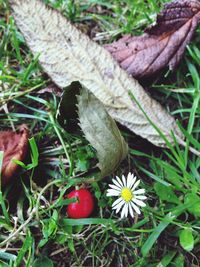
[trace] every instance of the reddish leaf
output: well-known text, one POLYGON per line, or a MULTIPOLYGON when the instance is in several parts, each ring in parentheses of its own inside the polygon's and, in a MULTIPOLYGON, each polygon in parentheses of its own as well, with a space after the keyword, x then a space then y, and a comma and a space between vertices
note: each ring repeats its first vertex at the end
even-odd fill
POLYGON ((20 129, 19 133, 14 132, 10 131, 4 131, 0 132, 0 151, 4 152, 3 164, 2 173, 2 184, 4 185, 9 183, 11 178, 15 175, 18 168, 18 165, 13 162, 12 159, 17 159, 15 160, 23 161, 26 155, 28 146, 28 130, 26 126, 22 125, 20 129))
POLYGON ((146 33, 141 36, 137 36, 133 37, 129 36, 125 36, 114 43, 106 45, 106 48, 127 72, 137 78, 148 77, 153 75, 168 65, 172 71, 180 61, 186 46, 190 41, 200 21, 200 2, 197 0, 177 0, 165 5, 163 12, 158 16, 156 25, 146 29, 146 33))

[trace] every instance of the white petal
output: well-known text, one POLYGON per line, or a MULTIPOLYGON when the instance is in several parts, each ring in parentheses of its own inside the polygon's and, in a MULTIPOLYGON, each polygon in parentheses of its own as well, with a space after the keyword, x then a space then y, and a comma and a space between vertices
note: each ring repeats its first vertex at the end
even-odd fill
POLYGON ((141 189, 134 191, 134 194, 144 194, 145 193, 145 189, 141 189))
POLYGON ((128 203, 126 203, 125 216, 126 218, 128 215, 128 205, 129 207, 128 203))
POLYGON ((138 181, 136 181, 132 188, 133 191, 138 185, 139 185, 140 181, 139 179, 138 181))
POLYGON ((135 182, 137 178, 136 176, 134 177, 133 178, 131 182, 129 188, 131 189, 135 182))
POLYGON ((130 177, 132 180, 133 176, 133 175, 130 171, 127 176, 128 179, 130 177))
POLYGON ((121 191, 121 190, 118 186, 111 184, 109 184, 109 187, 116 190, 121 191))
POLYGON ((123 200, 118 203, 118 204, 111 208, 114 210, 116 210, 116 213, 118 213, 121 208, 125 203, 123 200))
POLYGON ((112 209, 116 209, 116 212, 117 214, 125 203, 126 202, 122 201, 116 206, 114 206, 116 207, 112 209))
POLYGON ((121 186, 122 187, 123 187, 123 183, 122 182, 118 176, 116 176, 116 179, 121 186))
POLYGON ((141 214, 140 210, 132 201, 131 204, 133 208, 137 214, 141 214))
POLYGON ((106 195, 106 196, 110 197, 108 196, 119 196, 120 194, 120 192, 116 190, 112 189, 108 189, 106 195))
POLYGON ((148 198, 146 196, 138 195, 133 196, 136 198, 134 199, 137 199, 144 200, 148 198))
POLYGON ((117 199, 117 201, 116 199, 112 205, 113 209, 114 207, 114 206, 118 205, 123 199, 121 197, 117 199))
POLYGON ((124 175, 122 175, 122 176, 122 180, 125 188, 126 186, 127 188, 126 179, 124 175))
POLYGON ((117 187, 121 189, 122 187, 122 186, 116 179, 112 179, 112 181, 117 187))
POLYGON ((121 218, 124 218, 126 213, 127 208, 128 210, 127 204, 126 202, 122 210, 121 214, 121 218))
POLYGON ((133 210, 130 202, 128 205, 129 208, 129 212, 132 218, 134 218, 134 215, 133 210))
POLYGON ((145 207, 146 205, 143 201, 136 199, 133 198, 132 201, 136 203, 138 206, 145 207))
POLYGON ((131 174, 130 171, 127 177, 127 186, 129 189, 132 182, 133 178, 133 174, 131 174))

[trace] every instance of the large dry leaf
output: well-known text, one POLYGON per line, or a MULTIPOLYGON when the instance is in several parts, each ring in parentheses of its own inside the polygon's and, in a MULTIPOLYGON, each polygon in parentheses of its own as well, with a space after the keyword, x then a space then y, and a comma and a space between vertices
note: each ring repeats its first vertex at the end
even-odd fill
POLYGON ((26 126, 22 125, 20 130, 19 133, 11 131, 4 131, 0 132, 0 151, 3 151, 3 163, 1 176, 2 178, 2 183, 3 185, 8 184, 11 178, 15 175, 18 168, 17 164, 13 162, 13 159, 17 160, 22 161, 24 160, 27 152, 28 144, 28 131, 26 126))
POLYGON ((73 26, 58 12, 47 7, 41 1, 35 0, 10 0, 12 13, 19 28, 23 34, 30 48, 35 55, 40 55, 39 60, 44 69, 56 84, 60 87, 65 87, 74 81, 79 81, 95 95, 105 106, 110 115, 119 122, 127 127, 134 132, 158 146, 164 146, 165 143, 163 139, 147 119, 146 115, 150 118, 151 122, 157 126, 169 140, 173 142, 171 135, 172 130, 179 141, 183 138, 173 118, 162 108, 160 104, 150 98, 137 81, 132 78, 123 70, 119 66, 112 57, 110 53, 83 34, 73 26), (129 94, 130 91, 137 101, 132 100, 129 94), (144 112, 138 107, 138 103, 143 107, 144 112))
POLYGON ((186 46, 190 41, 200 21, 200 2, 197 0, 177 0, 165 5, 163 12, 158 16, 156 25, 146 29, 146 34, 139 36, 131 37, 133 36, 126 36, 111 44, 104 46, 120 64, 121 67, 134 77, 137 78, 147 77, 153 75, 167 66, 173 70, 180 61, 186 47, 186 46))

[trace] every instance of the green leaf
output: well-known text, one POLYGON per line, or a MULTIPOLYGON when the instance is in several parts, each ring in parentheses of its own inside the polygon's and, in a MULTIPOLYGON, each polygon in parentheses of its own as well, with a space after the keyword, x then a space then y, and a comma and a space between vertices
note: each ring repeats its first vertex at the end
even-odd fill
POLYGON ((16 259, 16 255, 1 251, 0 252, 0 259, 8 260, 15 261, 16 259))
POLYGON ((94 218, 86 218, 84 219, 62 219, 60 222, 60 223, 62 226, 63 227, 67 225, 73 226, 82 225, 92 225, 101 224, 106 225, 115 223, 114 222, 114 221, 110 219, 94 218))
POLYGON ((43 222, 43 230, 42 230, 44 238, 47 239, 55 234, 57 230, 58 226, 57 222, 58 220, 58 214, 57 210, 54 210, 52 216, 45 222, 43 222))
POLYGON ((192 233, 192 229, 188 228, 183 230, 179 233, 179 238, 181 246, 187 251, 189 252, 190 250, 191 252, 194 247, 194 238, 192 233))
POLYGON ((176 196, 174 192, 170 186, 166 186, 158 182, 154 184, 154 189, 161 200, 166 201, 171 203, 180 204, 180 202, 178 198, 176 196))
POLYGON ((77 160, 76 165, 76 169, 79 171, 84 172, 88 170, 89 165, 88 161, 84 159, 82 160, 78 159, 80 160, 77 160))
POLYGON ((49 240, 46 238, 42 239, 39 241, 38 247, 41 248, 45 245, 46 245, 49 240))
POLYGON ((171 251, 167 253, 163 258, 160 263, 161 264, 157 266, 160 266, 165 267, 169 266, 169 265, 173 259, 176 254, 176 251, 171 251))
POLYGON ((45 267, 54 267, 54 265, 52 261, 48 258, 45 256, 40 258, 39 258, 34 261, 33 266, 34 267, 42 267, 40 266, 45 267))
POLYGON ((38 164, 39 154, 38 148, 36 143, 34 137, 33 137, 29 139, 30 149, 31 147, 31 152, 32 166, 31 166, 32 168, 37 167, 38 164))
POLYGON ((8 264, 4 262, 0 262, 0 267, 10 267, 11 265, 11 261, 9 265, 8 264))
POLYGON ((74 243, 72 238, 71 237, 68 241, 68 247, 69 249, 72 253, 76 251, 75 250, 74 243))
POLYGON ((70 225, 66 223, 62 220, 61 219, 62 229, 63 231, 69 235, 72 235, 73 229, 72 225, 70 225))
POLYGON ((72 198, 68 199, 62 199, 55 205, 56 209, 58 207, 62 207, 70 204, 73 203, 77 202, 77 198, 72 198))
POLYGON ((188 205, 188 208, 187 209, 191 214, 195 216, 200 217, 200 197, 194 193, 188 193, 185 197, 184 201, 186 205, 187 204, 193 203, 192 205, 188 205))
POLYGON ((6 222, 9 227, 10 225, 10 219, 8 211, 6 205, 5 198, 0 188, 0 205, 3 212, 4 217, 5 221, 6 222))
POLYGON ((30 170, 36 167, 37 167, 39 158, 39 153, 37 145, 35 140, 33 136, 32 138, 29 139, 29 142, 31 150, 31 161, 32 161, 31 163, 27 165, 25 164, 21 161, 13 159, 14 162, 18 165, 27 170, 30 170))
POLYGON ((33 240, 31 236, 30 237, 30 233, 27 234, 29 235, 27 235, 22 247, 19 252, 15 263, 17 267, 18 266, 19 266, 23 259, 25 254, 27 253, 27 251, 31 249, 31 247, 33 240))
POLYGON ((48 227, 48 237, 55 234, 57 230, 58 226, 57 223, 59 214, 58 216, 58 214, 57 210, 54 210, 52 216, 49 220, 48 227))
POLYGON ((66 235, 61 234, 57 234, 56 238, 55 239, 58 244, 63 245, 66 241, 68 238, 68 236, 66 235))
POLYGON ((183 255, 181 254, 179 254, 175 259, 173 262, 173 265, 172 266, 176 267, 176 266, 180 267, 184 267, 185 259, 183 255))

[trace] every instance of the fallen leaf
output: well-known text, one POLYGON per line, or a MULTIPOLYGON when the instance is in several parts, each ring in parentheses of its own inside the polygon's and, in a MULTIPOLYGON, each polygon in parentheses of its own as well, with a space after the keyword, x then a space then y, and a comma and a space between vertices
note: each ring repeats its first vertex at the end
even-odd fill
POLYGON ((110 116, 106 110, 104 106, 88 89, 83 86, 78 82, 73 82, 72 84, 65 88, 60 102, 58 111, 57 118, 62 127, 66 128, 66 125, 71 124, 71 115, 73 115, 70 110, 75 110, 76 115, 78 113, 78 118, 75 123, 79 125, 85 137, 90 143, 93 148, 95 148, 99 162, 97 166, 100 169, 101 173, 96 174, 97 178, 102 178, 114 172, 121 162, 127 155, 128 151, 128 147, 115 122, 110 116), (76 111, 73 106, 77 107, 76 111), (71 96, 74 95, 74 98, 71 96))
POLYGON ((13 159, 17 160, 22 161, 24 160, 27 152, 28 146, 28 130, 26 126, 22 125, 19 132, 18 133, 11 131, 1 131, 0 134, 0 151, 3 151, 3 163, 1 177, 2 181, 2 185, 8 184, 10 182, 11 178, 15 175, 18 168, 18 165, 12 161, 13 159))
POLYGON ((159 16, 158 14, 157 23, 153 26, 146 29, 146 33, 141 36, 126 36, 111 44, 105 45, 105 48, 111 53, 115 60, 119 62, 120 66, 135 78, 140 78, 152 76, 167 66, 172 70, 177 66, 181 59, 187 44, 189 43, 200 21, 200 2, 197 0, 177 0, 165 5, 163 10, 159 16))
POLYGON ((80 95, 77 96, 78 104, 77 104, 80 123, 80 126, 83 131, 86 138, 95 149, 96 149, 99 162, 98 166, 101 171, 101 178, 111 174, 118 167, 121 162, 127 155, 128 151, 128 147, 117 126, 114 120, 110 117, 102 103, 89 91, 86 88, 82 87, 80 91, 80 95))
POLYGON ((48 7, 40 1, 36 0, 9 0, 14 18, 18 26, 25 38, 34 55, 40 55, 39 58, 40 63, 46 72, 59 87, 64 88, 73 82, 78 80, 102 102, 111 116, 123 125, 128 127, 129 129, 158 146, 166 146, 165 142, 153 124, 173 143, 171 132, 173 132, 178 141, 183 142, 181 133, 173 117, 164 110, 161 105, 150 97, 136 80, 132 78, 123 70, 119 66, 108 51, 91 40, 72 25, 58 12, 48 7), (130 97, 130 94, 135 97, 130 97), (143 110, 139 107, 142 106, 143 110))

